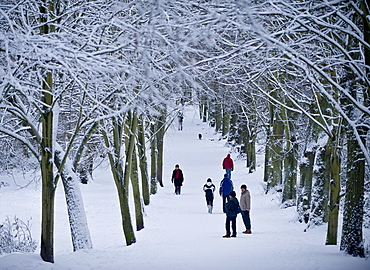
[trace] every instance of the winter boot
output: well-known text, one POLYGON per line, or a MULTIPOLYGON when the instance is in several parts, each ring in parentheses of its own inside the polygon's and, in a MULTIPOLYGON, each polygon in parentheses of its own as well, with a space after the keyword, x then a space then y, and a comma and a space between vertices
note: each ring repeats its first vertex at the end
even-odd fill
POLYGON ((210 214, 212 214, 213 208, 213 206, 210 206, 210 214))
POLYGON ((232 237, 236 237, 237 235, 237 233, 236 232, 232 232, 234 233, 230 236, 232 237))
POLYGON ((211 206, 209 205, 207 205, 208 211, 208 213, 211 213, 211 206))
POLYGON ((230 238, 230 232, 227 232, 226 235, 223 236, 223 238, 230 238))

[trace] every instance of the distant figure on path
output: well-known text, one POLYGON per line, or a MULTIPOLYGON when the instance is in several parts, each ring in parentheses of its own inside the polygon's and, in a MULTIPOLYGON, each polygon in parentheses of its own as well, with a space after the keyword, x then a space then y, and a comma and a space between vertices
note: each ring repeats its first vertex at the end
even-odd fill
POLYGON ((181 187, 184 180, 184 178, 182 170, 180 169, 178 164, 176 164, 172 174, 171 181, 174 184, 175 188, 175 193, 176 195, 180 195, 181 193, 181 187))
POLYGON ((247 190, 247 186, 244 184, 242 185, 241 186, 240 206, 242 213, 241 211, 243 221, 246 228, 246 231, 242 232, 246 234, 251 234, 251 227, 250 214, 251 202, 251 198, 249 190, 247 190))
POLYGON ((214 196, 215 186, 212 182, 211 178, 208 178, 206 183, 203 187, 203 191, 205 192, 206 202, 208 210, 208 213, 212 214, 213 208, 213 204, 214 196))
POLYGON ((184 119, 183 114, 182 112, 179 112, 178 117, 178 130, 182 130, 183 128, 183 117, 184 119))
POLYGON ((238 200, 237 200, 235 191, 231 191, 229 196, 230 198, 229 202, 226 205, 226 221, 225 225, 226 231, 226 235, 222 236, 225 238, 234 237, 236 237, 237 234, 236 229, 236 219, 240 209, 238 200), (230 228, 230 224, 231 222, 232 232, 232 236, 231 233, 230 228))
POLYGON ((223 179, 220 184, 219 194, 222 196, 223 202, 223 212, 226 213, 226 207, 225 209, 226 201, 229 201, 229 194, 234 190, 233 186, 233 182, 228 178, 227 174, 225 174, 223 179))
POLYGON ((231 179, 231 171, 233 171, 234 167, 233 161, 230 156, 230 154, 228 154, 227 157, 226 156, 223 160, 223 164, 222 162, 223 169, 225 169, 226 175, 227 173, 229 179, 231 179))

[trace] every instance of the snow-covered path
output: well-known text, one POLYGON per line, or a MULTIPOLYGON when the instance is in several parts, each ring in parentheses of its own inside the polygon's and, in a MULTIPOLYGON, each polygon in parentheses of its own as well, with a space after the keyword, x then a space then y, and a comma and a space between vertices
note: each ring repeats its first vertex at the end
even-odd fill
MULTIPOLYGON (((238 236, 234 239, 223 239, 225 217, 221 209, 221 199, 217 192, 224 172, 221 167, 222 160, 230 151, 209 126, 201 122, 197 113, 193 108, 187 106, 185 110, 184 127, 183 131, 178 131, 176 123, 168 130, 165 141, 164 180, 165 188, 158 188, 158 194, 151 196, 151 204, 146 208, 145 229, 137 233, 137 243, 125 247, 120 220, 116 191, 108 169, 97 172, 93 183, 81 186, 94 248, 93 250, 71 253, 71 246, 63 193, 61 187, 57 193, 56 210, 55 265, 45 264, 39 259, 38 251, 31 255, 20 255, 16 254, 0 257, 0 269, 153 269, 249 269, 253 270, 288 269, 320 269, 325 270, 370 269, 370 261, 347 256, 340 252, 338 246, 324 246, 326 225, 303 233, 305 226, 296 222, 294 208, 280 210, 276 194, 263 194, 262 167, 258 167, 257 172, 249 175, 243 160, 238 160, 235 153, 231 153, 236 167, 232 175, 238 199, 240 195, 240 184, 246 183, 252 195, 252 208, 251 213, 252 235, 242 235, 244 228, 240 215, 237 224, 238 236), (202 187, 209 176, 217 187, 213 214, 208 214, 202 187), (175 164, 179 164, 184 173, 185 180, 181 196, 174 195, 174 188, 170 181, 170 176, 175 164), (203 140, 198 139, 199 132, 203 135, 203 140)), ((33 220, 39 220, 39 209, 28 210, 32 212, 33 220)), ((32 227, 38 241, 39 223, 32 227)), ((10 214, 1 212, 1 216, 14 215, 15 207, 10 214)), ((2 200, 1 211, 7 208, 2 200)))
MULTIPOLYGON (((257 173, 248 174, 244 160, 237 160, 237 154, 232 153, 236 168, 232 174, 235 189, 239 199, 241 183, 246 183, 252 195, 252 207, 251 214, 253 235, 245 235, 241 233, 245 229, 240 215, 237 224, 238 235, 237 239, 223 239, 225 216, 222 212, 221 205, 221 199, 218 193, 219 184, 224 173, 221 166, 222 160, 230 149, 225 147, 225 141, 219 141, 219 135, 215 135, 213 129, 210 129, 207 123, 202 123, 199 119, 198 113, 191 108, 187 108, 184 121, 184 131, 177 131, 176 126, 168 132, 165 143, 165 188, 159 190, 158 198, 153 198, 153 206, 149 209, 151 216, 146 225, 152 230, 151 226, 161 226, 156 228, 156 240, 148 251, 153 250, 156 246, 160 246, 163 253, 148 260, 151 266, 160 269, 221 269, 226 268, 249 269, 333 269, 334 264, 339 269, 348 269, 358 262, 358 269, 368 269, 360 267, 367 264, 363 261, 346 256, 338 252, 338 247, 325 246, 325 226, 303 234, 305 226, 295 222, 295 213, 293 208, 283 210, 279 209, 277 195, 264 195, 262 176, 262 167, 258 167, 257 173), (214 205, 216 209, 212 215, 208 214, 202 187, 208 177, 212 179, 217 188, 214 205), (185 177, 182 196, 173 195, 173 187, 170 182, 170 174, 177 162, 183 170, 185 177), (199 132, 203 135, 203 140, 198 139, 199 132)), ((148 230, 143 231, 143 235, 152 233, 148 230)), ((258 163, 262 165, 262 158, 258 163)))

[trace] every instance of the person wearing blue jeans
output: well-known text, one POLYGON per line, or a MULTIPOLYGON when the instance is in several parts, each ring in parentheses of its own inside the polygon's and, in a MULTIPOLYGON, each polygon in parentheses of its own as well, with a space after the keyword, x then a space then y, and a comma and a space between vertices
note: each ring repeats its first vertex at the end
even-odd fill
POLYGON ((233 161, 230 156, 230 154, 228 154, 227 157, 224 158, 222 164, 224 170, 225 168, 225 173, 226 173, 228 178, 231 179, 231 170, 232 172, 234 168, 234 164, 233 161))
POLYGON ((225 169, 225 170, 227 177, 231 179, 231 173, 232 169, 225 169))
POLYGON ((243 233, 247 234, 251 234, 251 227, 250 214, 251 202, 251 198, 249 190, 247 190, 247 186, 244 184, 240 186, 242 187, 241 188, 240 205, 242 217, 246 229, 243 233))

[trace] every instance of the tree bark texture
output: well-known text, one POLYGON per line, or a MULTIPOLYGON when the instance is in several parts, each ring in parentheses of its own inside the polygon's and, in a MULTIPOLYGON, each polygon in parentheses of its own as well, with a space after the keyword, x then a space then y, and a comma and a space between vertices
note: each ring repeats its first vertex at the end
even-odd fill
POLYGON ((122 187, 123 194, 122 194, 125 205, 125 209, 121 209, 123 212, 123 227, 127 245, 130 245, 136 242, 136 239, 132 225, 128 202, 129 194, 129 182, 131 177, 132 169, 132 156, 134 152, 135 142, 135 138, 138 124, 138 120, 136 112, 129 112, 128 115, 129 115, 128 119, 130 124, 129 129, 127 133, 126 154, 125 158, 124 173, 122 187))
POLYGON ((163 178, 163 164, 164 144, 165 127, 166 119, 166 112, 164 109, 161 113, 160 117, 158 119, 156 127, 157 127, 156 134, 156 138, 157 158, 157 171, 156 169, 157 174, 156 176, 157 180, 161 187, 164 187, 163 178))
POLYGON ((298 199, 298 211, 300 218, 303 218, 304 222, 308 223, 310 215, 310 211, 312 191, 313 168, 314 164, 315 155, 316 151, 312 149, 307 149, 304 154, 305 161, 300 164, 300 193, 298 199))
POLYGON ((288 201, 292 201, 291 205, 295 205, 296 203, 295 201, 297 193, 297 176, 298 164, 297 157, 298 149, 298 145, 296 142, 295 136, 291 136, 291 147, 286 154, 284 161, 284 181, 283 190, 282 203, 284 203, 288 201))
POLYGON ((341 189, 340 182, 340 160, 338 150, 333 140, 331 140, 330 143, 329 148, 331 151, 331 167, 330 165, 331 171, 330 191, 329 202, 329 216, 327 234, 326 241, 326 245, 337 245, 338 218, 339 214, 340 193, 341 189))
MULTIPOLYGON (((331 174, 330 168, 331 152, 327 145, 323 145, 318 148, 316 156, 314 175, 313 174, 314 181, 313 185, 314 187, 314 191, 312 195, 311 214, 312 212, 311 222, 316 225, 321 225, 324 223, 328 222, 328 214, 329 216, 328 208, 329 194, 331 174)), ((327 140, 331 140, 328 137, 327 140)))
POLYGON ((139 231, 144 228, 144 223, 143 208, 140 191, 139 178, 137 162, 137 154, 136 156, 135 145, 134 148, 132 155, 132 159, 131 178, 131 182, 133 191, 134 203, 135 210, 136 226, 136 230, 139 231))
MULTIPOLYGON (((365 172, 365 162, 364 155, 352 131, 347 132, 347 173, 346 188, 344 208, 342 232, 340 249, 345 251, 346 253, 354 256, 365 257, 364 243, 362 234, 364 209, 364 194, 365 172)), ((360 135, 365 135, 365 132, 361 132, 360 135)))
POLYGON ((139 120, 138 129, 138 141, 137 143, 139 159, 139 163, 142 187, 142 193, 144 204, 145 205, 149 205, 150 201, 150 195, 149 184, 147 162, 146 152, 145 133, 144 121, 142 115, 139 120))
POLYGON ((73 247, 73 251, 84 249, 92 249, 92 243, 88 226, 81 192, 77 181, 78 177, 72 170, 69 166, 69 170, 65 164, 61 169, 61 165, 63 158, 61 149, 55 151, 54 162, 60 173, 60 174, 64 188, 70 227, 73 247))
POLYGON ((157 146, 156 140, 156 136, 155 134, 156 130, 155 123, 151 123, 150 125, 151 133, 150 147, 151 155, 150 153, 151 158, 151 162, 150 163, 151 167, 150 182, 150 194, 156 194, 157 192, 157 149, 156 144, 157 146))
POLYGON ((270 162, 271 166, 269 168, 269 176, 267 186, 267 190, 270 190, 282 184, 283 158, 282 160, 284 137, 284 123, 281 119, 281 109, 276 107, 271 110, 273 114, 272 119, 272 133, 269 138, 270 152, 269 150, 270 158, 270 162))
POLYGON ((53 97, 52 90, 53 80, 52 75, 49 71, 46 75, 43 85, 44 92, 42 98, 44 104, 43 108, 42 121, 41 164, 42 188, 42 199, 41 242, 41 256, 44 261, 50 262, 54 262, 54 213, 55 195, 56 183, 54 183, 53 160, 53 111, 52 107, 53 103, 53 97))
MULTIPOLYGON (((110 164, 111 170, 115 184, 117 189, 120 207, 122 226, 127 245, 130 245, 136 242, 134 231, 132 226, 129 206, 128 191, 128 186, 130 174, 130 167, 127 168, 123 166, 121 156, 123 128, 123 121, 122 117, 115 117, 111 119, 113 127, 112 132, 112 139, 109 138, 108 133, 104 130, 102 130, 102 134, 107 148, 112 150, 108 153, 108 157, 110 164)), ((127 159, 126 166, 130 166, 131 163, 127 159)), ((127 154, 130 154, 127 148, 126 150, 126 160, 127 158, 127 154)), ((128 157, 131 158, 131 155, 128 157)))
POLYGON ((226 106, 228 105, 222 105, 222 136, 224 139, 228 135, 230 126, 230 122, 231 114, 230 109, 226 106))

